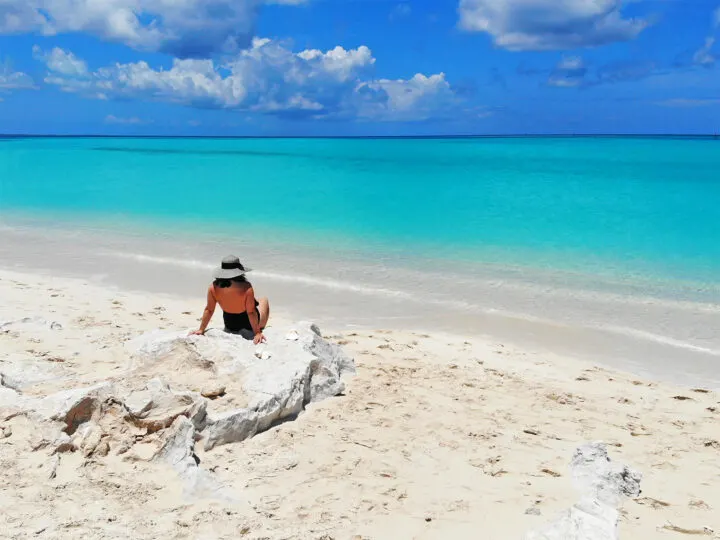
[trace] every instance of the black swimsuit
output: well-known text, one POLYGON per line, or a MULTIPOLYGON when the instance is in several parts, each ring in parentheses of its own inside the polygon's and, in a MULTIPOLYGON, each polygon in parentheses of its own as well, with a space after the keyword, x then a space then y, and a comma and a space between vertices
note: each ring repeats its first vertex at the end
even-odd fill
MULTIPOLYGON (((253 329, 247 312, 237 313, 238 314, 223 312, 223 317, 226 331, 236 333, 241 333, 243 334, 248 331, 252 333, 253 329)), ((257 300, 255 302, 256 312, 258 315, 257 308, 259 304, 257 300)))

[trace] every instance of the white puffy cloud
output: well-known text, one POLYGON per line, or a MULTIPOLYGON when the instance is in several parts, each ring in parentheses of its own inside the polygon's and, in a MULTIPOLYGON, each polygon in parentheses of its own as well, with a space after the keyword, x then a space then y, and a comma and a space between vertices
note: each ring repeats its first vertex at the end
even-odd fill
POLYGON ((648 24, 646 20, 624 18, 621 12, 622 0, 460 0, 459 8, 460 26, 469 31, 486 32, 492 36, 496 45, 511 50, 539 50, 570 49, 602 45, 614 42, 630 40, 637 36, 648 24))
POLYGON ((91 74, 90 80, 98 94, 110 97, 123 97, 128 98, 141 97, 193 104, 200 106, 218 106, 231 108, 240 104, 247 95, 243 86, 236 78, 222 76, 211 60, 176 59, 169 70, 155 70, 145 62, 122 64, 100 69, 91 74))
POLYGON ((109 115, 104 118, 105 123, 109 124, 130 125, 139 125, 147 123, 140 118, 134 117, 118 117, 114 115, 109 115))
POLYGON ((548 85, 559 87, 576 87, 582 85, 585 81, 585 77, 588 70, 582 58, 578 56, 563 57, 551 73, 548 79, 548 85))
POLYGON ((7 64, 3 65, 0 65, 0 92, 5 92, 9 91, 35 88, 33 79, 28 75, 22 72, 16 72, 7 64))
POLYGON ((706 38, 704 45, 693 54, 693 63, 700 66, 707 67, 712 67, 715 63, 715 57, 712 51, 715 43, 715 37, 710 36, 706 38))
POLYGON ((61 75, 80 77, 87 75, 88 71, 87 64, 83 61, 79 59, 73 54, 57 47, 47 53, 43 52, 37 45, 33 47, 33 53, 36 59, 44 61, 50 70, 61 75))
POLYGON ((62 90, 102 99, 145 99, 167 101, 197 107, 231 109, 299 118, 329 118, 356 117, 379 120, 420 120, 441 116, 444 111, 458 102, 444 74, 427 76, 419 74, 407 80, 372 79, 371 73, 375 60, 370 49, 364 46, 349 50, 339 47, 326 51, 312 49, 295 53, 281 43, 265 39, 254 39, 250 47, 221 64, 209 59, 175 59, 169 68, 157 69, 144 62, 111 65, 92 71, 80 69, 81 61, 68 52, 56 50, 46 53, 36 50, 36 57, 46 63, 49 70, 44 82, 59 86, 62 90))
POLYGON ((31 0, 0 0, 0 33, 8 34, 35 31, 35 30, 44 31, 46 26, 47 20, 45 16, 40 11, 36 3, 31 0))
MULTIPOLYGON (((716 57, 713 51, 716 41, 715 37, 711 32, 711 35, 707 36, 704 43, 692 56, 692 63, 697 66, 708 68, 714 67, 716 61, 716 57)), ((720 26, 720 6, 712 13, 712 25, 715 30, 720 26)))
MULTIPOLYGON (((48 35, 70 32, 81 32, 91 34, 105 40, 123 43, 134 48, 165 52, 180 57, 205 57, 215 52, 236 50, 249 44, 254 33, 254 25, 258 11, 264 2, 260 0, 0 0, 0 33, 38 32, 48 35)), ((305 0, 282 0, 273 3, 300 4, 305 0)))
MULTIPOLYGON (((306 61, 308 65, 335 76, 341 81, 345 81, 352 76, 355 71, 375 63, 375 59, 372 56, 370 49, 365 46, 361 46, 357 49, 348 51, 337 45, 335 48, 324 53, 318 49, 305 50, 297 54, 297 57, 306 61)), ((287 51, 277 47, 276 51, 287 57, 287 51)), ((264 45, 270 42, 260 40, 264 45)))
POLYGON ((373 120, 402 121, 423 120, 435 117, 454 108, 460 102, 446 79, 444 73, 427 76, 418 73, 408 80, 399 79, 395 80, 383 79, 360 84, 356 91, 356 102, 359 117, 373 120))

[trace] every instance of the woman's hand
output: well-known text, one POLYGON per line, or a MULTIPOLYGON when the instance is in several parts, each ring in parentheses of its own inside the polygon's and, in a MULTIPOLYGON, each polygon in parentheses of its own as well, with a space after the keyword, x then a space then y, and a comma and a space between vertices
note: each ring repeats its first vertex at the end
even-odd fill
POLYGON ((266 342, 266 339, 262 333, 263 332, 259 332, 254 336, 253 343, 256 345, 266 342))
POLYGON ((201 330, 195 330, 197 331, 190 332, 189 335, 193 335, 202 336, 205 334, 205 331, 201 330))

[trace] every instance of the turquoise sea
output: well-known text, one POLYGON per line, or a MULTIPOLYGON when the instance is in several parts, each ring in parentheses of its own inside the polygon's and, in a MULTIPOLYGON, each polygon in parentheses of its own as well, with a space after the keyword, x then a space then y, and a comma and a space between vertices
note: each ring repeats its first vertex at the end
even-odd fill
MULTIPOLYGON (((716 373, 720 352, 720 141, 710 138, 545 138, 311 139, 0 138, 0 265, 110 276, 117 283, 128 279, 130 262, 156 274, 171 264, 177 277, 187 270, 203 281, 216 258, 234 250, 259 271, 254 275, 280 302, 303 309, 317 319, 338 317, 337 304, 348 306, 343 315, 350 323, 428 326, 496 335, 530 336, 538 342, 552 330, 509 331, 499 317, 610 332, 607 344, 617 356, 637 356, 638 350, 616 345, 625 339, 707 356, 706 371, 716 373)), ((153 285, 178 292, 184 285, 165 276, 153 285)))
POLYGON ((334 245, 375 253, 583 269, 600 272, 641 273, 696 281, 720 281, 720 142, 710 139, 538 138, 496 139, 55 139, 0 139, 0 211, 82 220, 117 218, 119 224, 135 221, 166 228, 286 241, 334 245))

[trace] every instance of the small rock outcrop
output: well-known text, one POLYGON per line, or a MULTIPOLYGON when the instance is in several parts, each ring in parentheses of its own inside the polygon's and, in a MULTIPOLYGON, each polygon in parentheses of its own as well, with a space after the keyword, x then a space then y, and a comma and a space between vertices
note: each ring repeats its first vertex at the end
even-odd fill
POLYGON ((62 391, 38 400, 33 406, 34 413, 45 419, 65 424, 62 430, 69 435, 73 435, 80 425, 91 420, 97 420, 102 413, 103 402, 113 394, 114 386, 109 383, 102 383, 89 387, 62 391))
MULTIPOLYGON (((207 406, 207 417, 203 425, 196 425, 206 450, 225 444, 241 441, 267 429, 276 423, 297 416, 307 404, 340 394, 344 391, 343 375, 354 373, 354 363, 339 347, 324 340, 315 324, 303 323, 291 330, 270 328, 265 333, 269 343, 257 347, 241 337, 214 330, 201 337, 174 333, 150 333, 129 344, 134 370, 160 375, 173 386, 191 386, 200 400, 203 393, 216 397, 222 393, 223 398, 211 400, 207 406), (218 390, 208 392, 213 386, 218 390)), ((161 401, 152 399, 145 389, 131 404, 139 411, 161 401)), ((167 414, 168 404, 159 407, 165 420, 171 422, 178 417, 167 414)), ((182 407, 177 403, 173 410, 179 411, 182 407)), ((156 382, 153 392, 159 392, 156 382)))
MULTIPOLYGON (((211 473, 201 468, 195 450, 198 443, 208 450, 220 445, 242 441, 280 422, 293 419, 310 403, 340 394, 344 391, 343 375, 354 374, 354 362, 339 347, 323 339, 318 328, 312 324, 302 323, 289 328, 271 328, 266 330, 267 343, 258 347, 241 337, 212 329, 204 336, 190 336, 185 332, 152 332, 125 343, 126 369, 105 381, 85 377, 86 386, 56 391, 62 381, 73 380, 50 371, 57 368, 22 358, 8 358, 0 375, 0 420, 21 415, 34 424, 30 442, 31 451, 48 454, 48 477, 54 478, 63 453, 76 452, 93 459, 114 456, 126 462, 142 461, 168 465, 181 476, 187 495, 227 498, 211 473), (37 390, 37 383, 51 378, 55 381, 47 394, 37 390), (27 366, 37 366, 36 372, 27 370, 27 366)), ((19 321, 0 322, 0 331, 35 334, 39 332, 54 333, 62 331, 60 324, 39 319, 23 319, 19 321)), ((12 437, 11 426, 3 426, 0 437, 12 437)))
POLYGON ((637 497, 640 493, 641 474, 623 465, 611 462, 604 444, 596 442, 579 447, 574 454, 571 464, 571 471, 575 487, 581 494, 580 500, 543 529, 527 534, 524 540, 619 540, 618 528, 619 508, 625 498, 637 497))

